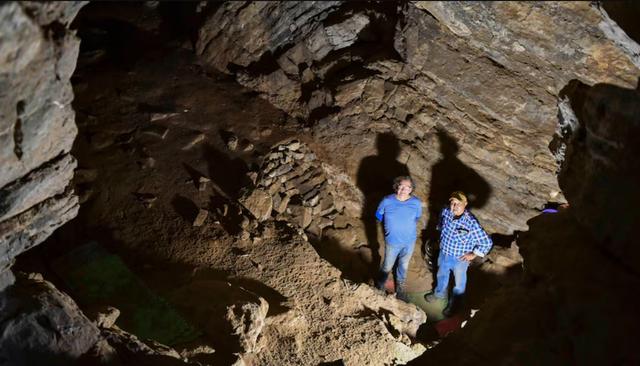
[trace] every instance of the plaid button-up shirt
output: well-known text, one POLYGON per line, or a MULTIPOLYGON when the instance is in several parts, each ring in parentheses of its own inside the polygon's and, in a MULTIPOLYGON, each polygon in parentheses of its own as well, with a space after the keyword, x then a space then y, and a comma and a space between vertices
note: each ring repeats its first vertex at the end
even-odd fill
POLYGON ((466 209, 459 219, 455 219, 452 212, 449 208, 445 208, 441 211, 439 229, 441 231, 440 240, 440 247, 444 254, 459 257, 471 251, 482 258, 488 253, 492 246, 492 242, 488 235, 482 228, 475 217, 469 212, 466 209))

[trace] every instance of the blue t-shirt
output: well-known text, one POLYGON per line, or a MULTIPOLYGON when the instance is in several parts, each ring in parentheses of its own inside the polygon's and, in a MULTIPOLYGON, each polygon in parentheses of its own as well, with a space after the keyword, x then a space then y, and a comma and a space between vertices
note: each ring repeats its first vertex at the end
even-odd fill
POLYGON ((417 197, 411 196, 407 201, 399 201, 394 193, 385 197, 380 203, 376 212, 376 218, 384 223, 385 238, 386 244, 413 244, 417 236, 416 224, 422 213, 422 203, 417 197))

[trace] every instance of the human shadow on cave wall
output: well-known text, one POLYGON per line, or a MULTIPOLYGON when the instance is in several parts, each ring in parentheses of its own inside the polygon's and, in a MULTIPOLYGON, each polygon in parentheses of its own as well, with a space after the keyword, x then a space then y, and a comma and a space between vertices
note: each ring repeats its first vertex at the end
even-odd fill
POLYGON ((401 150, 397 137, 391 132, 378 134, 376 139, 377 155, 367 156, 360 163, 357 174, 357 185, 364 196, 364 204, 361 217, 365 231, 367 242, 372 253, 372 264, 370 270, 370 276, 375 276, 380 266, 381 258, 379 252, 380 244, 378 238, 378 228, 375 216, 375 212, 378 205, 384 196, 393 193, 393 181, 396 176, 409 175, 409 170, 407 166, 397 160, 401 150))
POLYGON ((472 210, 483 207, 491 196, 492 189, 488 182, 473 169, 464 164, 457 156, 460 148, 455 139, 443 130, 438 130, 437 135, 440 146, 441 158, 431 169, 430 191, 428 201, 428 210, 429 214, 427 226, 423 233, 422 237, 426 245, 422 248, 430 247, 430 257, 434 264, 437 257, 439 235, 436 229, 438 223, 441 210, 448 205, 448 199, 451 192, 459 190, 465 192, 468 198, 468 204, 467 208, 472 210))

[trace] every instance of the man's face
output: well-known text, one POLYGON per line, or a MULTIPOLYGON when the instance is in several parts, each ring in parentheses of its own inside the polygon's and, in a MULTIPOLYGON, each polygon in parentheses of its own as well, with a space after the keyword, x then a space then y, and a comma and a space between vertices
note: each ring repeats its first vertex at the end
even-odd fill
POLYGON ((412 185, 411 181, 407 180, 402 180, 399 184, 396 193, 400 196, 406 196, 411 194, 412 190, 412 185))
POLYGON ((456 199, 450 199, 450 208, 454 215, 457 216, 461 216, 464 211, 466 207, 466 203, 456 199))

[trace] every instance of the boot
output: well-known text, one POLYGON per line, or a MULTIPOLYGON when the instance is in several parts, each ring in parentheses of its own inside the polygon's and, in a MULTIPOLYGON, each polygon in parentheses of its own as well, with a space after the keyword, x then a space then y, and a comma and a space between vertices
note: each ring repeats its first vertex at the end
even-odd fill
POLYGON ((460 310, 460 309, 462 305, 462 295, 453 295, 449 300, 447 305, 443 311, 443 315, 446 317, 450 317, 460 310))
POLYGON ((436 293, 432 291, 424 296, 426 302, 432 302, 444 299, 444 298, 437 297, 435 294, 436 293))
POLYGON ((406 287, 405 283, 398 283, 397 285, 396 298, 403 301, 408 303, 409 301, 408 296, 406 291, 406 287))
POLYGON ((380 271, 380 272, 377 279, 376 280, 375 287, 380 290, 385 291, 385 284, 388 278, 389 272, 380 271))

